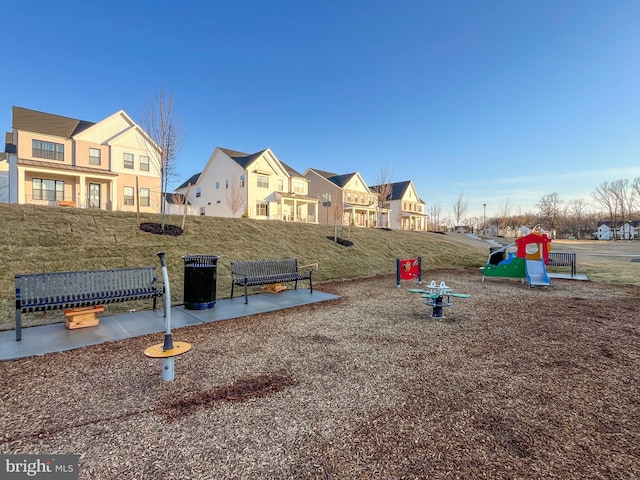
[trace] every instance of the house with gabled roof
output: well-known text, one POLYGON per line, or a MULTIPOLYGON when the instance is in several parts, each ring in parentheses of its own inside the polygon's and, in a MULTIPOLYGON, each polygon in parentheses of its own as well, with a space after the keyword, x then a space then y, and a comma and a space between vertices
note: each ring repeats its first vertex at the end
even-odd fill
POLYGON ((9 203, 31 204, 127 211, 159 212, 161 203, 161 179, 158 150, 151 138, 122 110, 97 123, 13 106, 12 131, 6 133, 5 152, 8 164, 8 199, 9 203))
POLYGON ((322 200, 320 223, 331 225, 350 225, 362 227, 376 227, 378 210, 377 195, 371 191, 362 177, 358 172, 354 172, 346 174, 339 174, 309 167, 303 175, 309 182, 309 194, 322 200))
POLYGON ((273 219, 298 222, 317 223, 319 199, 309 196, 307 180, 293 168, 278 159, 269 148, 252 154, 237 151, 225 148, 217 147, 212 154, 204 169, 191 177, 177 188, 176 192, 185 195, 189 202, 201 215, 236 218, 243 217, 258 219, 273 219))
POLYGON ((426 231, 428 226, 428 216, 426 213, 426 204, 420 198, 413 183, 410 179, 409 181, 398 182, 382 185, 375 185, 370 188, 374 192, 384 192, 386 197, 383 201, 384 207, 392 212, 386 219, 383 211, 381 214, 380 225, 386 225, 388 221, 389 228, 394 229, 421 231, 426 231))

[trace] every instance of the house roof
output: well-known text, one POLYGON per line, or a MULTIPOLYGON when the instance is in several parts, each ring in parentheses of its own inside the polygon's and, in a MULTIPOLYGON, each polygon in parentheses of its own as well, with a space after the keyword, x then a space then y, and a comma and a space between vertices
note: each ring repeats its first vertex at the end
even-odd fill
POLYGON ((308 169, 311 170, 318 174, 326 179, 337 176, 337 174, 332 172, 325 171, 313 168, 308 169))
POLYGON ((304 176, 287 164, 281 161, 280 162, 290 176, 296 176, 301 177, 304 176))
POLYGON ((352 173, 340 175, 336 175, 326 178, 330 181, 338 186, 342 188, 343 187, 351 180, 356 173, 354 172, 352 173))
POLYGON ((18 164, 33 166, 41 168, 48 168, 54 170, 62 170, 95 174, 95 175, 114 176, 118 176, 118 173, 112 171, 90 167, 72 165, 61 163, 54 163, 46 161, 27 159, 18 159, 18 164))
POLYGON ((193 175, 179 186, 178 185, 177 189, 185 188, 190 184, 192 185, 196 184, 202 172, 193 175))
POLYGON ((94 125, 96 123, 42 112, 14 106, 13 109, 13 129, 18 130, 22 130, 66 138, 70 138, 74 135, 94 125))

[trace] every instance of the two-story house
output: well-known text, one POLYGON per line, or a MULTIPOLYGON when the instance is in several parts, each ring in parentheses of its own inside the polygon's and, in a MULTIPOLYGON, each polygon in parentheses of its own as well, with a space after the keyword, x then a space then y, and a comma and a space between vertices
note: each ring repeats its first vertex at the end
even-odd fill
POLYGON ((126 211, 134 211, 139 207, 142 212, 159 212, 161 201, 161 177, 159 167, 157 147, 144 131, 122 110, 99 122, 95 123, 13 106, 12 131, 7 133, 5 151, 8 164, 8 202, 22 204, 58 205, 126 211))
POLYGON ((382 201, 385 208, 393 213, 386 214, 384 209, 380 213, 379 225, 394 229, 422 231, 427 230, 427 222, 426 205, 420 198, 412 181, 397 182, 384 185, 375 185, 371 187, 372 192, 382 192, 385 197, 382 201))
POLYGON ((217 147, 212 154, 203 171, 194 175, 177 188, 176 192, 185 195, 190 205, 202 215, 234 218, 243 217, 258 219, 274 219, 299 222, 317 223, 318 199, 309 196, 308 181, 299 173, 285 163, 280 161, 269 148, 253 154, 217 147))
POLYGON ((378 210, 377 195, 370 190, 361 176, 358 172, 339 175, 335 173, 312 168, 308 168, 303 175, 309 182, 309 195, 321 200, 321 209, 325 209, 321 216, 321 223, 332 225, 352 225, 362 227, 377 227, 376 219, 378 210))

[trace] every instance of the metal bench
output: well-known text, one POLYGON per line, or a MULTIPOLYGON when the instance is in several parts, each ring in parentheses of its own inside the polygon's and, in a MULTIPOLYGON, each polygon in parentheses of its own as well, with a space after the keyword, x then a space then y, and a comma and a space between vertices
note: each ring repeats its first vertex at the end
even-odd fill
POLYGON ((105 270, 24 274, 15 275, 16 321, 16 341, 21 341, 21 314, 26 313, 59 309, 68 309, 143 299, 153 298, 153 309, 156 310, 157 297, 162 296, 163 292, 157 288, 158 280, 155 267, 143 267, 105 270))
POLYGON ((576 275, 576 253, 562 252, 549 252, 549 259, 548 266, 569 266, 571 269, 571 275, 572 277, 576 275))
POLYGON ((286 282, 295 282, 295 290, 299 280, 309 280, 310 293, 313 293, 312 280, 312 270, 301 272, 298 263, 297 259, 279 259, 277 260, 267 260, 237 261, 231 262, 232 283, 231 290, 231 299, 233 299, 235 285, 244 287, 245 304, 248 303, 248 294, 247 290, 249 286, 253 286, 275 284, 286 282))

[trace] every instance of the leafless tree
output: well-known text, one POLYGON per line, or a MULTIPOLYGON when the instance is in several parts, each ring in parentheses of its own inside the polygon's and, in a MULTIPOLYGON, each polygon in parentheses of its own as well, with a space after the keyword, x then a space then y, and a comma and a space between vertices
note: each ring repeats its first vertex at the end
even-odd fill
POLYGON ((500 206, 497 217, 497 222, 500 230, 504 230, 510 223, 511 207, 508 200, 507 200, 504 205, 500 206))
POLYGON ((604 181, 600 186, 599 185, 593 193, 592 191, 592 197, 596 203, 607 210, 612 228, 614 232, 614 241, 616 238, 616 233, 615 224, 617 223, 618 201, 617 197, 614 193, 614 190, 612 186, 608 181, 604 181))
POLYGON ((435 203, 428 207, 428 210, 431 221, 432 229, 432 231, 436 231, 436 225, 439 224, 439 219, 441 211, 441 207, 439 203, 435 203))
POLYGON ((557 226, 557 224, 562 214, 561 207, 562 202, 559 198, 558 194, 554 192, 543 196, 537 204, 540 214, 541 223, 546 223, 554 236, 557 226))
POLYGON ((583 199, 573 199, 568 202, 566 213, 565 215, 570 222, 572 227, 572 229, 578 240, 582 239, 582 230, 583 218, 586 212, 586 205, 583 199))
MULTIPOLYGON (((147 104, 141 125, 144 130, 154 142, 158 153, 151 158, 157 159, 161 178, 161 197, 168 189, 169 179, 175 176, 175 165, 184 135, 180 122, 174 111, 174 91, 167 93, 161 88, 154 99, 147 104)), ((163 230, 165 225, 165 202, 161 201, 162 225, 163 230)))
POLYGON ((375 180, 375 185, 371 189, 377 196, 377 209, 379 213, 381 227, 385 227, 383 220, 385 213, 387 214, 387 223, 386 228, 390 227, 388 215, 388 202, 391 197, 393 188, 392 183, 392 172, 387 167, 383 167, 375 180))
POLYGON ((239 180, 235 175, 230 182, 229 187, 227 191, 226 197, 227 203, 231 211, 233 217, 235 217, 238 212, 244 209, 246 200, 245 191, 239 180))
POLYGON ((468 206, 468 202, 464 198, 464 193, 459 193, 458 195, 452 204, 453 214, 455 221, 456 225, 460 225, 460 220, 463 218, 467 211, 468 206))

